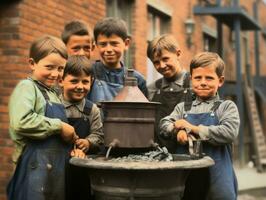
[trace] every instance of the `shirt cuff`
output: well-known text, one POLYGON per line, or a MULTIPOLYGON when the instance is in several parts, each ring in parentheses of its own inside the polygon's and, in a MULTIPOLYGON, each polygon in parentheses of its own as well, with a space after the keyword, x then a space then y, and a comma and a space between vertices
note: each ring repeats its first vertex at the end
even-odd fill
POLYGON ((200 138, 204 140, 208 140, 209 138, 209 131, 207 126, 199 125, 199 134, 200 138))
POLYGON ((174 132, 174 128, 175 130, 174 125, 172 122, 167 128, 167 132, 171 132, 170 133, 174 132))

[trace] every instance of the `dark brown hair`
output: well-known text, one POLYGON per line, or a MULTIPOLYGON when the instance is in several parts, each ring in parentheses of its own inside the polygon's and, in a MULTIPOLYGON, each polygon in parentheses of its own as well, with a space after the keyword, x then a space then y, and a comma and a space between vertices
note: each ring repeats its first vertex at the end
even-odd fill
POLYGON ((82 36, 87 35, 91 37, 93 43, 93 41, 92 32, 88 24, 80 20, 74 20, 65 24, 64 29, 61 35, 61 38, 65 44, 67 44, 71 36, 75 35, 82 36))
POLYGON ((86 56, 82 55, 73 55, 68 58, 64 71, 62 79, 63 77, 63 79, 68 75, 79 76, 83 75, 82 74, 83 71, 87 76, 91 76, 92 74, 92 66, 91 62, 86 56))
POLYGON ((129 38, 127 31, 127 27, 125 21, 124 21, 121 19, 109 17, 107 18, 105 18, 97 22, 94 28, 94 38, 97 44, 97 37, 101 34, 106 36, 109 37, 113 34, 119 36, 123 41, 128 38, 129 38))

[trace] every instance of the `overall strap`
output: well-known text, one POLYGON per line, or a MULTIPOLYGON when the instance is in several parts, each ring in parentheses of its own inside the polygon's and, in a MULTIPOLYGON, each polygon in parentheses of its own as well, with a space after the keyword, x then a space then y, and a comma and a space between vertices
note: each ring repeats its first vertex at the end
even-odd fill
POLYGON ((83 112, 85 115, 89 115, 91 112, 93 104, 91 101, 86 99, 86 102, 84 107, 83 112))
POLYGON ((156 88, 160 90, 162 85, 163 78, 159 78, 161 79, 158 79, 155 83, 156 88))
POLYGON ((42 85, 42 84, 35 80, 33 80, 35 84, 41 92, 43 95, 46 101, 49 101, 50 99, 46 91, 45 86, 42 85))
POLYGON ((221 100, 217 100, 219 101, 214 102, 214 104, 212 108, 211 109, 212 112, 215 112, 223 101, 221 100))
POLYGON ((185 111, 189 111, 191 109, 193 100, 193 96, 192 92, 190 88, 190 73, 188 72, 186 72, 185 77, 183 82, 183 86, 185 90, 185 98, 184 105, 185 111))
POLYGON ((184 109, 186 112, 190 110, 191 110, 193 99, 191 90, 188 90, 186 94, 185 94, 184 109))
POLYGON ((101 74, 101 72, 100 67, 98 67, 100 63, 100 61, 96 61, 92 67, 93 74, 95 79, 99 79, 99 78, 101 74))

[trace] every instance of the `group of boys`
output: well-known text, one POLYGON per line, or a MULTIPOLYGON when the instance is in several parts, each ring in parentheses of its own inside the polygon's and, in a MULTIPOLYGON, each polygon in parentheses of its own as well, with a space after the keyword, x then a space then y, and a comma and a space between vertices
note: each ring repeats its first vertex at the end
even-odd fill
MULTIPOLYGON (((103 127, 100 110, 94 103, 107 100, 112 100, 123 87, 126 68, 123 64, 123 52, 129 48, 130 39, 127 33, 126 25, 123 20, 112 18, 106 18, 96 23, 92 34, 87 24, 81 21, 72 21, 65 25, 62 35, 62 40, 65 44, 67 53, 69 57, 63 70, 58 72, 63 76, 56 75, 54 79, 58 80, 62 90, 60 98, 64 106, 66 121, 55 115, 50 118, 59 118, 62 122, 61 130, 57 124, 57 130, 50 130, 54 123, 46 119, 46 111, 42 110, 41 114, 32 105, 31 113, 44 116, 45 120, 43 129, 51 131, 47 133, 36 125, 22 130, 20 126, 26 116, 14 117, 16 104, 19 93, 13 92, 9 105, 10 111, 10 132, 18 150, 15 161, 17 165, 14 175, 8 187, 8 198, 14 200, 21 200, 32 199, 37 200, 46 199, 44 195, 53 196, 57 199, 87 199, 91 198, 88 192, 89 178, 83 178, 86 172, 73 166, 64 163, 66 173, 65 180, 61 180, 61 188, 54 188, 47 191, 45 187, 52 182, 41 184, 43 191, 35 191, 26 192, 31 182, 37 183, 31 177, 33 172, 26 172, 21 169, 35 162, 33 169, 38 168, 41 161, 30 159, 33 150, 27 147, 32 145, 34 150, 47 148, 47 141, 56 133, 60 132, 64 140, 75 144, 75 148, 71 150, 71 156, 84 158, 86 154, 99 152, 103 143, 103 127), (91 64, 91 52, 97 47, 101 60, 91 64), (33 136, 32 132, 43 132, 45 135, 33 136), (61 193, 65 181, 67 195, 61 193), (26 182, 19 175, 29 176, 26 182), (24 184, 24 190, 17 185, 24 184), (43 139, 45 143, 39 142, 43 139), (68 127, 65 122, 69 123, 68 127)), ((214 199, 236 199, 236 183, 230 155, 230 145, 238 134, 239 120, 237 108, 232 101, 221 101, 217 93, 218 88, 222 86, 224 79, 224 63, 217 54, 206 52, 198 54, 191 62, 189 75, 181 66, 179 60, 181 55, 181 51, 174 37, 170 35, 163 35, 156 38, 149 43, 147 50, 147 55, 153 62, 155 69, 164 76, 147 87, 144 77, 138 72, 134 70, 133 76, 137 79, 138 87, 150 101, 156 101, 161 103, 157 117, 155 136, 160 145, 166 146, 171 153, 188 153, 186 145, 190 134, 207 141, 203 151, 214 159, 216 164, 208 170, 191 173, 188 179, 184 195, 184 199, 214 199), (199 187, 198 176, 207 180, 205 187, 199 187), (191 86, 195 96, 192 95, 191 86)), ((41 57, 40 61, 30 55, 32 68, 34 76, 31 80, 44 97, 43 104, 49 105, 49 101, 59 102, 51 99, 51 95, 47 97, 47 93, 51 91, 48 82, 42 80, 43 73, 36 69, 44 59, 46 68, 52 68, 58 65, 58 58, 49 60, 41 57)), ((50 170, 56 166, 47 162, 45 167, 50 170)), ((51 176, 38 171, 43 177, 51 176)), ((46 54, 49 57, 54 50, 46 54)), ((27 119, 32 120, 31 114, 27 119)), ((53 78, 49 74, 48 80, 53 78)), ((64 65, 63 60, 59 66, 64 65)), ((69 151, 69 146, 64 149, 69 151)), ((51 159, 47 154, 47 160, 51 159)), ((40 190, 36 185, 36 190, 40 190)))

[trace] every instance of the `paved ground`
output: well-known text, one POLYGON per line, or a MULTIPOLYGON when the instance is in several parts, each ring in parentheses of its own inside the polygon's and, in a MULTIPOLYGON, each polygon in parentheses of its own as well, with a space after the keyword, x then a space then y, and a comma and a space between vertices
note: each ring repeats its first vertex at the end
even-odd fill
POLYGON ((258 173, 255 168, 253 168, 246 166, 247 167, 238 168, 240 167, 235 167, 236 177, 237 175, 239 189, 239 193, 238 200, 266 200, 266 170, 262 173, 258 173))
POLYGON ((246 194, 244 195, 240 195, 238 196, 238 200, 266 200, 266 197, 257 197, 254 195, 250 195, 246 194))

